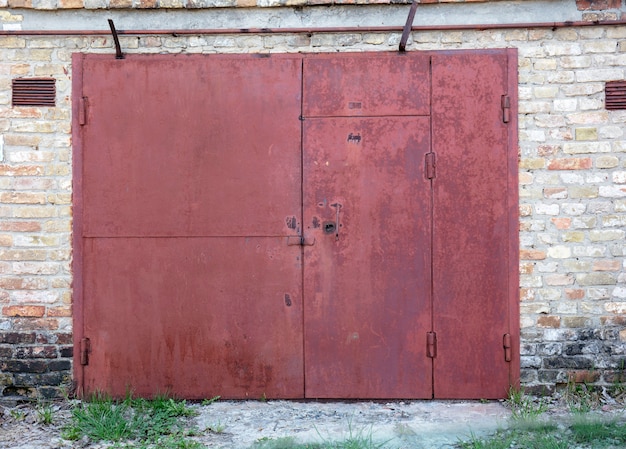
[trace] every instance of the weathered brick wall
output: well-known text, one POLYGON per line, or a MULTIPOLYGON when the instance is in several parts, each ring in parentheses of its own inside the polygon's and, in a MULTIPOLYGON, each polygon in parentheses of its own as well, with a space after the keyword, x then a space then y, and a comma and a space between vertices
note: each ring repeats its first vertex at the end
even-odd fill
MULTIPOLYGON (((572 377, 610 384, 619 376, 626 356, 626 241, 626 111, 607 111, 604 107, 604 81, 626 78, 626 26, 599 26, 553 29, 521 29, 478 31, 415 31, 407 47, 410 51, 510 47, 519 48, 519 106, 522 381, 528 388, 550 390, 572 377)), ((70 101, 71 97, 71 54, 78 51, 114 53, 111 37, 48 37, 0 36, 0 395, 24 394, 48 396, 61 393, 71 382, 71 163, 70 101), (21 76, 51 76, 57 79, 57 108, 11 108, 10 79, 21 76)), ((190 53, 396 51, 400 33, 312 34, 292 35, 213 35, 120 37, 126 53, 190 53)))
POLYGON ((71 232, 71 166, 69 49, 67 41, 2 36, 0 42, 0 391, 4 389, 4 395, 31 393, 23 388, 41 384, 40 395, 59 395, 57 387, 70 381, 72 343, 70 242, 71 232), (19 76, 51 76, 57 79, 57 108, 11 108, 11 79, 19 76))

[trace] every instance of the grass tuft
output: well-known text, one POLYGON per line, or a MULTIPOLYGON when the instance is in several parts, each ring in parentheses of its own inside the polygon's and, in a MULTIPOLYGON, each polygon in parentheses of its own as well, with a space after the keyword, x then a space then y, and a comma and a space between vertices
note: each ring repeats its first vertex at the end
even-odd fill
POLYGON ((194 449, 204 447, 198 443, 187 438, 195 429, 190 429, 186 426, 183 418, 188 418, 195 415, 195 411, 188 407, 185 401, 178 401, 163 395, 158 396, 151 400, 141 399, 134 399, 129 395, 124 401, 116 401, 103 394, 95 394, 92 398, 77 405, 72 411, 72 418, 70 424, 64 428, 62 435, 64 439, 75 440, 86 437, 93 441, 109 441, 119 443, 123 441, 133 441, 132 445, 122 446, 117 443, 116 447, 123 447, 146 448, 155 447, 167 449, 194 449))

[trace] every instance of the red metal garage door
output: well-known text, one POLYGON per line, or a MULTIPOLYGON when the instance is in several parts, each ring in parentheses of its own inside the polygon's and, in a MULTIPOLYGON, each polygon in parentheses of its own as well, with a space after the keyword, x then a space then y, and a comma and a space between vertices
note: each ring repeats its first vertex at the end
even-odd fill
POLYGON ((519 370, 518 347, 519 311, 517 306, 518 278, 518 224, 516 111, 509 108, 516 103, 517 58, 514 51, 486 51, 432 55, 432 139, 436 168, 433 180, 433 330, 436 334, 437 355, 434 359, 434 393, 437 398, 499 398, 507 396, 509 386, 516 383, 519 370))
POLYGON ((83 333, 91 346, 82 382, 86 391, 104 390, 120 397, 130 388, 141 396, 166 391, 183 397, 200 398, 218 394, 232 398, 302 397, 303 389, 301 248, 285 244, 289 236, 297 236, 301 213, 300 130, 301 60, 294 58, 136 56, 120 61, 110 57, 84 56, 82 63, 84 110, 76 111, 82 115, 82 151, 77 160, 76 232, 82 260, 82 298, 76 303, 82 305, 83 333))
POLYGON ((430 183, 424 172, 424 157, 430 150, 430 89, 429 56, 405 58, 400 55, 368 55, 348 58, 320 57, 304 60, 304 227, 316 244, 305 247, 305 357, 307 397, 390 398, 432 398, 432 367, 426 353, 425 334, 431 328, 430 247, 431 200, 430 183), (402 86, 379 80, 391 80, 398 73, 404 74, 402 86))
POLYGON ((166 390, 183 397, 312 397, 360 398, 503 397, 517 375, 517 277, 515 110, 507 118, 507 104, 515 105, 515 52, 488 52, 288 56, 131 56, 122 61, 100 56, 75 56, 75 225, 75 337, 82 349, 76 353, 77 379, 86 392, 105 390, 120 396, 130 387, 143 396, 166 390))

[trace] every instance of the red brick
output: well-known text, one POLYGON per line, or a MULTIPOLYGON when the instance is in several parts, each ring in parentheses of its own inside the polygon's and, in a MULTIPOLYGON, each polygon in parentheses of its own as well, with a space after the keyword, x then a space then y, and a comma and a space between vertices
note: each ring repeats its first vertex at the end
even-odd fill
POLYGON ((600 372, 598 371, 580 370, 582 371, 572 371, 568 372, 568 378, 569 382, 578 383, 592 383, 597 381, 600 377, 600 372))
POLYGON ((543 193, 546 198, 566 198, 567 196, 567 189, 564 187, 558 187, 554 188, 544 188, 543 193))
POLYGON ((599 318, 602 325, 615 325, 622 326, 626 325, 626 317, 622 316, 607 316, 599 318))
POLYGON ((579 170, 588 169, 592 167, 592 158, 562 158, 560 159, 556 159, 550 160, 548 167, 549 170, 579 170))
POLYGON ((0 231, 30 232, 37 232, 41 231, 41 223, 36 222, 32 221, 17 221, 13 222, 9 221, 10 222, 0 222, 0 231))
POLYGON ((566 298, 574 300, 584 298, 586 294, 585 290, 579 289, 565 289, 566 298))
POLYGON ((29 166, 20 166, 4 165, 0 165, 0 176, 38 176, 44 174, 44 170, 42 166, 35 165, 29 166))
POLYGON ((557 229, 563 230, 565 229, 569 229, 571 225, 571 218, 552 218, 551 220, 554 225, 555 225, 557 229))
POLYGON ((83 0, 59 0, 59 8, 66 9, 79 9, 84 7, 84 3, 83 0))
POLYGON ((9 8, 32 8, 32 0, 8 0, 8 4, 9 8))
POLYGON ((525 262, 520 264, 520 274, 532 274, 534 270, 534 263, 530 262, 525 262))
POLYGON ((618 260, 598 260, 593 262, 593 271, 620 271, 621 267, 621 262, 618 260))
POLYGON ((561 321, 560 317, 556 316, 540 316, 537 320, 537 324, 539 327, 558 328, 560 327, 560 321, 561 321))
POLYGON ((2 312, 4 316, 19 317, 43 317, 45 312, 45 307, 41 306, 7 306, 2 308, 2 312))
POLYGON ((621 0, 576 0, 577 9, 582 11, 589 10, 598 10, 615 9, 619 9, 620 7, 621 0))
POLYGON ((546 258, 546 254, 545 251, 537 250, 520 250, 520 259, 523 260, 542 260, 546 258))
POLYGON ((542 157, 551 156, 559 152, 560 150, 560 146, 552 145, 542 145, 538 146, 537 151, 538 155, 542 157))
POLYGON ((0 202, 4 203, 21 204, 46 204, 46 197, 45 193, 18 192, 6 192, 1 194, 0 195, 0 202))
POLYGON ((47 316, 50 317, 71 317, 72 315, 72 308, 70 307, 57 307, 55 308, 49 308, 47 312, 47 316))
POLYGON ((24 318, 15 318, 13 321, 13 329, 17 331, 23 331, 25 330, 30 331, 57 330, 59 327, 58 320, 55 318, 47 318, 29 317, 24 318))
POLYGON ((535 297, 535 292, 533 289, 525 288, 520 288, 520 301, 524 302, 525 301, 534 301, 535 297))

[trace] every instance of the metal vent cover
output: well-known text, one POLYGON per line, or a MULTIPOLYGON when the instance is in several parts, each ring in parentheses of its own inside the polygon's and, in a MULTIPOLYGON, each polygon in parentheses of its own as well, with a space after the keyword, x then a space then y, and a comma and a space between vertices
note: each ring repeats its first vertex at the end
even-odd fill
POLYGON ((626 81, 610 81, 605 83, 605 106, 607 110, 622 110, 626 109, 626 81))
POLYGON ((51 107, 55 106, 56 90, 56 80, 53 78, 17 78, 12 80, 12 106, 30 106, 51 107))

